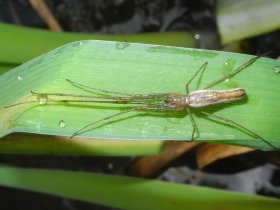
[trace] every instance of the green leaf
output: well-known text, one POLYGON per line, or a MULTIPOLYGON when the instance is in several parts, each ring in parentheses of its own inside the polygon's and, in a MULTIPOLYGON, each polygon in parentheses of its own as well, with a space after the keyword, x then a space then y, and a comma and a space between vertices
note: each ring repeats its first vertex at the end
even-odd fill
POLYGON ((115 140, 93 139, 78 138, 70 139, 57 136, 36 135, 20 133, 6 136, 0 140, 0 153, 28 154, 51 155, 63 155, 102 156, 124 156, 157 155, 161 150, 163 143, 162 141, 135 141, 115 140))
POLYGON ((188 47, 195 47, 197 43, 192 34, 187 32, 175 32, 153 33, 113 35, 97 35, 87 34, 69 33, 65 32, 61 33, 48 31, 49 30, 36 29, 28 27, 22 27, 9 24, 0 23, 0 48, 2 53, 0 53, 0 63, 20 64, 65 44, 75 41, 84 40, 102 40, 121 41, 143 43, 148 43, 166 45, 188 47))
POLYGON ((120 176, 103 175, 80 172, 61 171, 30 169, 25 169, 12 167, 0 166, 0 185, 10 187, 55 195, 108 206, 123 209, 150 209, 154 210, 161 209, 197 209, 195 210, 204 209, 210 210, 223 209, 232 209, 243 210, 252 209, 256 210, 265 209, 279 209, 280 202, 279 199, 275 199, 243 194, 235 192, 230 192, 202 187, 191 186, 143 179, 120 176))
MULTIPOLYGON (((186 95, 185 84, 206 60, 208 65, 201 78, 195 79, 191 85, 191 91, 201 87, 252 58, 253 56, 214 51, 151 45, 116 42, 94 41, 82 41, 66 45, 32 60, 5 74, 0 77, 0 137, 15 132, 23 132, 64 136, 70 136, 79 129, 95 121, 132 107, 131 105, 115 104, 96 104, 90 103, 58 104, 48 103, 44 105, 32 103, 5 108, 4 107, 12 104, 36 100, 36 96, 32 95, 30 91, 41 93, 65 93, 93 95, 93 93, 73 86, 66 79, 97 88, 110 90, 132 94, 178 92, 186 95)), ((228 89, 242 86, 247 92, 247 99, 238 102, 209 107, 205 110, 230 119, 257 133, 276 147, 280 148, 280 128, 278 101, 280 97, 279 68, 280 62, 265 58, 261 58, 230 79, 215 86, 210 89, 228 89)), ((138 111, 119 116, 103 122, 80 136, 106 139, 147 140, 179 140, 183 141, 191 139, 192 126, 186 112, 177 113, 173 112, 138 111)), ((192 109, 199 132, 199 137, 195 140, 246 146, 266 150, 272 149, 269 145, 239 129, 222 122, 217 122, 199 114, 196 109, 192 109)), ((49 96, 49 100, 61 99, 60 97, 49 96)), ((44 104, 44 97, 38 100, 44 104)))
POLYGON ((261 0, 218 0, 217 3, 216 16, 218 28, 221 38, 223 44, 226 44, 230 42, 247 38, 266 33, 280 29, 280 0, 269 0, 265 1, 261 0))

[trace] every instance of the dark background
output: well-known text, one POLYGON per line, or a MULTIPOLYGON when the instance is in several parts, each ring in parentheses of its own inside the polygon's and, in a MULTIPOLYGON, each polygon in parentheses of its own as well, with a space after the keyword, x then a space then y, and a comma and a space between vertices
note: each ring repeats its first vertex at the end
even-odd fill
MULTIPOLYGON (((152 1, 144 0, 119 0, 115 1, 109 0, 84 0, 80 1, 74 0, 47 0, 45 1, 64 30, 70 32, 104 34, 128 34, 150 32, 179 31, 191 31, 194 36, 207 33, 208 39, 199 39, 197 48, 216 49, 221 49, 215 18, 215 0, 190 1, 178 0, 156 0, 152 1), (215 40, 210 42, 206 40, 215 40)), ((169 165, 155 177, 162 180, 214 187, 280 198, 280 170, 273 160, 278 154, 257 151, 221 160, 205 168, 203 177, 194 179, 197 168, 194 154, 187 154, 169 165), (179 175, 182 173, 187 176, 179 175)), ((29 155, 16 155, 0 154, 0 164, 6 164, 25 167, 38 168, 63 169, 114 174, 127 174, 127 167, 132 163, 133 157, 84 157, 29 155)), ((84 209, 111 209, 109 208, 49 195, 14 189, 4 187, 0 187, 0 209, 63 209, 67 210, 84 209)), ((24 0, 0 0, 0 21, 14 24, 39 28, 47 28, 46 24, 28 2, 24 0)), ((244 52, 252 54, 260 54, 265 52, 274 51, 270 56, 277 57, 280 53, 280 32, 276 31, 246 40, 243 45, 244 52)))

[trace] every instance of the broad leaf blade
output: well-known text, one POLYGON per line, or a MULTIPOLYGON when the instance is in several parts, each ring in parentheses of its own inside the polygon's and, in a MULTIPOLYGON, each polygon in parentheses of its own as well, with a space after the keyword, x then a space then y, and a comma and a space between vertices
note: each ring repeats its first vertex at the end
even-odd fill
MULTIPOLYGON (((192 90, 203 86, 227 72, 231 69, 240 65, 252 57, 248 55, 202 50, 151 45, 97 41, 84 41, 70 44, 57 49, 28 62, 0 77, 1 116, 0 129, 2 136, 12 132, 25 132, 69 136, 84 126, 102 118, 132 107, 128 105, 79 103, 70 105, 54 104, 38 105, 37 103, 11 107, 7 109, 2 107, 13 104, 37 99, 29 92, 49 93, 56 92, 63 93, 86 94, 92 95, 92 93, 73 86, 66 79, 97 88, 125 92, 130 94, 168 92, 179 92, 185 94, 185 84, 203 63, 208 61, 208 65, 200 80, 194 80, 191 86, 192 90), (60 126, 60 122, 64 122, 65 126, 60 126)), ((240 102, 210 107, 205 110, 235 121, 255 132, 279 148, 280 127, 278 101, 280 95, 279 74, 276 73, 280 63, 271 59, 261 58, 230 79, 215 86, 211 89, 227 89, 237 87, 246 88, 248 99, 240 102)), ((192 132, 192 126, 186 112, 177 113, 171 112, 131 112, 105 122, 82 134, 85 137, 90 137, 112 139, 170 140, 189 140, 192 132)), ((271 150, 270 146, 261 141, 234 127, 207 119, 193 109, 200 134, 196 141, 212 141, 271 150)))

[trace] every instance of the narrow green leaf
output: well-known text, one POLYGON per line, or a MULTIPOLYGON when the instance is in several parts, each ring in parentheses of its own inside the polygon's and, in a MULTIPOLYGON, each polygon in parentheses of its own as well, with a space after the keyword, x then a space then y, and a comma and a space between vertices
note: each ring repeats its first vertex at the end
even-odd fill
POLYGON ((48 31, 49 30, 36 29, 28 27, 22 27, 9 24, 0 23, 0 48, 2 53, 0 53, 0 63, 20 64, 65 44, 75 41, 84 40, 103 40, 122 41, 129 42, 146 43, 166 45, 188 47, 195 47, 197 43, 192 34, 187 32, 175 32, 153 33, 114 35, 97 35, 87 34, 69 33, 65 32, 61 33, 48 31))
POLYGON ((129 156, 158 155, 162 147, 163 143, 162 141, 132 141, 118 140, 90 139, 80 138, 71 139, 63 137, 55 136, 38 135, 26 134, 21 133, 6 136, 0 140, 0 153, 28 154, 51 155, 65 155, 100 156, 129 156))
POLYGON ((59 171, 31 169, 25 169, 12 167, 0 166, 0 185, 10 187, 55 195, 94 203, 122 209, 150 209, 154 210, 161 209, 172 209, 176 210, 187 209, 205 209, 209 210, 224 209, 231 209, 244 210, 251 209, 258 210, 267 209, 274 210, 279 209, 280 201, 275 199, 243 194, 239 193, 194 186, 176 184, 150 180, 118 176, 95 174, 81 172, 59 171))
MULTIPOLYGON (((185 84, 203 63, 208 61, 208 65, 201 78, 194 80, 190 87, 192 91, 216 79, 230 70, 249 60, 253 56, 238 54, 205 50, 116 42, 94 41, 84 41, 66 45, 32 60, 5 74, 0 77, 0 137, 15 132, 24 132, 65 136, 70 136, 82 127, 102 118, 131 108, 131 105, 115 104, 95 104, 91 103, 57 104, 48 103, 44 105, 44 97, 38 99, 41 104, 33 103, 5 108, 4 107, 12 104, 36 100, 36 96, 32 95, 30 91, 41 93, 68 93, 94 95, 93 93, 73 86, 66 79, 93 87, 132 94, 178 92, 186 95, 185 84)), ((263 137, 277 148, 280 148, 280 128, 278 101, 280 97, 279 68, 280 62, 265 58, 261 58, 230 79, 210 88, 215 89, 228 89, 242 86, 247 92, 247 99, 238 102, 209 107, 205 110, 230 119, 239 123, 263 137)), ((137 111, 113 118, 96 126, 91 130, 80 136, 106 139, 149 140, 189 140, 192 132, 192 126, 186 112, 161 112, 137 111)), ((241 145, 266 150, 272 150, 269 145, 237 128, 227 124, 210 120, 198 113, 196 109, 192 109, 199 131, 198 141, 217 142, 227 144, 241 145)), ((49 100, 59 99, 61 97, 49 96, 49 100)))
POLYGON ((267 1, 259 0, 218 0, 217 3, 216 16, 218 28, 223 44, 226 44, 230 42, 247 38, 266 33, 280 29, 280 0, 265 0, 267 1))

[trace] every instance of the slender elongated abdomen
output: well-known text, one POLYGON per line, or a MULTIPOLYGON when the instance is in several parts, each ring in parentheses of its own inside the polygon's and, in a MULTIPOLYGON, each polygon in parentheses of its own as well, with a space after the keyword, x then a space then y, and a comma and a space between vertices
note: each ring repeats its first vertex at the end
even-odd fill
POLYGON ((190 107, 203 107, 222 103, 226 103, 234 101, 243 99, 245 97, 246 93, 244 89, 240 88, 234 88, 236 89, 224 90, 200 90, 189 93, 186 98, 186 104, 187 102, 190 107))

